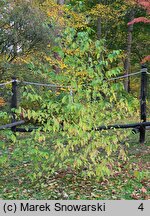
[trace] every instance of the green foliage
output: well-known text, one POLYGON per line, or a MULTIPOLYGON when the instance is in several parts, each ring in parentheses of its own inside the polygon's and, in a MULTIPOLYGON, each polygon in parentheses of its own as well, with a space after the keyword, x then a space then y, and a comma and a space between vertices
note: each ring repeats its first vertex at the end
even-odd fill
POLYGON ((33 7, 32 3, 23 2, 20 4, 12 5, 12 8, 8 8, 11 6, 6 4, 5 7, 2 12, 3 20, 1 32, 1 39, 3 43, 1 44, 2 50, 3 52, 7 51, 13 58, 15 54, 15 46, 17 46, 24 52, 27 50, 32 48, 38 45, 39 43, 45 45, 49 42, 49 37, 50 31, 48 27, 47 25, 46 27, 46 18, 38 8, 39 7, 33 7), (10 47, 13 46, 12 48, 10 47))
POLYGON ((105 80, 108 77, 119 75, 122 70, 120 64, 120 51, 114 51, 108 54, 103 45, 103 41, 92 41, 89 36, 90 32, 77 32, 72 29, 66 29, 64 36, 65 45, 57 51, 63 53, 59 66, 64 68, 62 73, 52 78, 61 86, 69 86, 48 91, 40 89, 40 96, 38 90, 35 90, 29 86, 23 94, 24 106, 20 107, 16 112, 17 115, 23 114, 23 117, 33 123, 37 122, 40 126, 38 130, 32 132, 30 137, 20 140, 20 135, 16 133, 16 137, 12 134, 10 138, 15 145, 13 152, 10 157, 10 160, 14 160, 21 164, 25 161, 33 171, 27 174, 29 178, 33 181, 41 177, 47 173, 52 174, 61 170, 65 170, 70 169, 76 172, 80 172, 82 176, 95 177, 99 179, 113 174, 114 158, 114 154, 118 153, 118 157, 124 160, 126 159, 125 150, 120 144, 129 134, 129 132, 113 131, 110 132, 106 131, 97 132, 92 129, 102 125, 107 125, 128 118, 133 115, 135 109, 134 105, 136 101, 133 97, 132 102, 124 92, 122 83, 110 83, 105 80), (22 145, 26 145, 26 149, 22 150, 22 145), (72 94, 69 93, 72 89, 72 94))

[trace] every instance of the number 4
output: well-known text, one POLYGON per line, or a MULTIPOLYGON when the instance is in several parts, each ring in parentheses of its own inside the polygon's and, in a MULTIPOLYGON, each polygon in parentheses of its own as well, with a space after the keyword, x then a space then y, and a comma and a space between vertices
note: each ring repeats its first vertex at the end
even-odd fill
POLYGON ((139 210, 143 211, 144 210, 143 203, 141 203, 138 208, 139 210))

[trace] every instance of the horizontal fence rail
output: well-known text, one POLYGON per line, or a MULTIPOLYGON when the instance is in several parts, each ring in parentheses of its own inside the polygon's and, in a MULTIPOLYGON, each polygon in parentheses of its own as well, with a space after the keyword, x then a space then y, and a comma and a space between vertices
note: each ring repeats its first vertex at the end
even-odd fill
POLYGON ((124 124, 118 124, 114 125, 102 126, 98 127, 94 129, 94 127, 92 130, 98 131, 112 129, 119 129, 134 128, 139 127, 143 126, 141 127, 146 126, 150 126, 150 122, 143 122, 141 123, 124 124))
POLYGON ((23 120, 19 120, 21 121, 11 123, 9 124, 4 125, 0 126, 0 130, 3 130, 8 128, 12 128, 12 127, 24 124, 26 122, 23 120))

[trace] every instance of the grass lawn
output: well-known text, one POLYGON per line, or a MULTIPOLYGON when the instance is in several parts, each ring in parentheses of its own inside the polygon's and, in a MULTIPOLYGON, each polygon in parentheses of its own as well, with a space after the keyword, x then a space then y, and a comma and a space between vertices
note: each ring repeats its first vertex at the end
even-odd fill
MULTIPOLYGON (((31 182, 26 176, 24 171, 25 167, 23 165, 22 168, 18 167, 18 173, 17 171, 17 167, 14 163, 14 167, 15 168, 11 167, 11 171, 1 170, 0 181, 0 198, 3 199, 69 199, 99 199, 103 200, 106 199, 110 200, 123 199, 128 200, 133 199, 137 200, 141 199, 145 200, 150 199, 150 180, 149 176, 150 166, 150 131, 147 131, 146 143, 143 147, 138 144, 138 134, 134 134, 130 137, 129 141, 130 145, 128 153, 128 158, 129 158, 127 162, 119 162, 119 165, 122 171, 117 171, 108 179, 97 181, 94 179, 84 179, 79 175, 75 173, 67 171, 62 172, 58 173, 54 176, 44 176, 37 182, 31 182)), ((116 159, 116 166, 118 166, 118 163, 116 159)))

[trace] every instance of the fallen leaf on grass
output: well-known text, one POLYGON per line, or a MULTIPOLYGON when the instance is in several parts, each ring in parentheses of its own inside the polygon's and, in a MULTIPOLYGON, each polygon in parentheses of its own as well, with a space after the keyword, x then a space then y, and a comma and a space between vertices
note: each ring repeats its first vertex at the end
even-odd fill
POLYGON ((114 190, 112 190, 112 194, 116 194, 116 191, 114 190))
POLYGON ((143 193, 147 193, 147 190, 143 187, 139 190, 143 193))
POLYGON ((133 192, 131 195, 132 198, 136 200, 139 200, 141 198, 140 194, 133 192))
POLYGON ((91 193, 91 197, 94 198, 98 198, 101 197, 97 194, 91 193))

